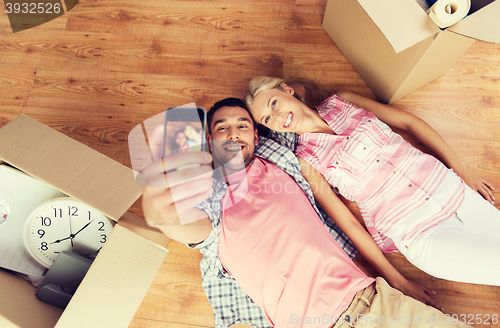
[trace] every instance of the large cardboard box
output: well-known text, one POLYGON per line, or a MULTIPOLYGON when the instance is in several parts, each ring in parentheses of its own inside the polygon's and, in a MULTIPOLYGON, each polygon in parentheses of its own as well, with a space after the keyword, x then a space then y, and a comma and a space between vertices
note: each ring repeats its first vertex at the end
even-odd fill
POLYGON ((441 30, 428 16, 419 4, 414 0, 328 0, 322 26, 380 101, 391 104, 415 90, 444 74, 469 47, 477 40, 495 43, 500 43, 500 1, 486 0, 473 0, 468 16, 447 29, 441 30))
POLYGON ((20 116, 0 128, 0 163, 4 162, 58 189, 66 194, 99 210, 113 220, 118 222, 66 309, 62 310, 37 300, 35 296, 36 289, 27 282, 7 271, 0 270, 0 327, 43 328, 47 327, 70 328, 112 328, 128 327, 167 253, 168 238, 159 232, 147 227, 143 219, 126 210, 141 196, 142 188, 136 184, 132 170, 78 142, 26 116, 20 116))

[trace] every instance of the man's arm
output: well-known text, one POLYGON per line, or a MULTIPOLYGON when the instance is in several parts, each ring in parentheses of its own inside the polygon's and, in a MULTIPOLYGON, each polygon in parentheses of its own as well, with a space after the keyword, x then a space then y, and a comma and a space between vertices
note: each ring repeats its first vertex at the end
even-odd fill
POLYGON ((169 237, 180 242, 191 244, 200 243, 208 237, 212 228, 211 222, 206 213, 193 207, 207 198, 212 194, 212 177, 211 156, 205 152, 194 152, 192 153, 178 153, 161 159, 151 164, 141 172, 146 182, 143 191, 142 205, 146 221, 150 226, 158 228, 169 237), (176 171, 176 168, 191 164, 200 164, 199 166, 176 171), (188 218, 191 223, 181 224, 181 217, 188 218))
POLYGON ((447 166, 452 169, 474 190, 478 192, 488 201, 494 204, 495 199, 492 191, 494 188, 489 182, 476 175, 459 157, 436 131, 424 121, 417 117, 407 112, 397 108, 383 104, 368 98, 349 92, 338 92, 337 94, 342 98, 365 110, 373 113, 379 119, 387 124, 405 131, 413 135, 416 139, 436 153, 447 166))
POLYGON ((429 297, 429 295, 435 295, 433 291, 415 282, 408 280, 398 272, 386 258, 377 246, 373 239, 344 204, 333 191, 322 175, 315 169, 301 158, 298 158, 301 168, 302 174, 311 186, 314 196, 316 200, 327 214, 348 236, 361 254, 387 281, 390 285, 407 295, 412 297, 426 304, 442 309, 441 305, 429 297))

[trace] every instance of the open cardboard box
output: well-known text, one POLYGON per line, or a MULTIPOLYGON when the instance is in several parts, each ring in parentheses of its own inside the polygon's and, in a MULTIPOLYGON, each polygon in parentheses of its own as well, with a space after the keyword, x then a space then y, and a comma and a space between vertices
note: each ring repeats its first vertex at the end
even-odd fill
POLYGON ((142 188, 135 182, 132 170, 78 142, 28 117, 22 115, 0 128, 0 163, 5 162, 44 182, 53 186, 66 194, 99 210, 113 220, 118 222, 66 309, 62 310, 37 300, 35 296, 36 289, 29 283, 7 271, 0 270, 0 327, 42 328, 49 327, 93 328, 128 327, 162 263, 168 251, 166 249, 169 239, 158 231, 148 228, 143 219, 126 210, 141 196, 142 188))
POLYGON ((445 73, 472 44, 476 40, 496 43, 500 43, 500 1, 486 0, 471 0, 471 9, 468 16, 443 31, 431 20, 419 4, 414 0, 328 0, 322 26, 369 87, 381 102, 391 104, 445 73))

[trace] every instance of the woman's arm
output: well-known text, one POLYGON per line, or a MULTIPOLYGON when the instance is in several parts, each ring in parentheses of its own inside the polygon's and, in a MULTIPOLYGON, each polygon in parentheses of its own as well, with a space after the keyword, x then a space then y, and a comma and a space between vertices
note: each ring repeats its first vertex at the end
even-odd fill
POLYGON ((493 187, 489 182, 479 177, 466 165, 435 130, 423 120, 405 111, 378 102, 350 92, 343 91, 336 93, 342 98, 374 114, 382 121, 392 126, 403 130, 413 135, 416 139, 436 153, 448 167, 453 169, 472 189, 478 192, 488 201, 494 204, 495 198, 492 193, 493 187))
POLYGON ((301 168, 302 174, 310 185, 316 200, 323 209, 332 219, 349 237, 363 257, 387 280, 390 285, 404 293, 424 303, 435 307, 442 310, 441 305, 428 296, 436 294, 435 292, 415 282, 408 280, 399 273, 386 258, 377 246, 373 239, 339 198, 335 194, 322 175, 315 169, 302 159, 298 158, 301 168))

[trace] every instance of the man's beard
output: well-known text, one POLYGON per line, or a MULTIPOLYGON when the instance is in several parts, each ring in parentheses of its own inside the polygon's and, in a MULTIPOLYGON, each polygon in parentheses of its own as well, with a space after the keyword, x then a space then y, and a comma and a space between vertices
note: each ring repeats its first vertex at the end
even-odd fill
POLYGON ((220 174, 223 176, 243 170, 251 164, 253 163, 255 157, 253 144, 252 146, 244 142, 223 141, 219 140, 212 140, 212 154, 215 166, 214 169, 218 169, 219 167, 223 170, 220 174), (238 145, 242 148, 239 151, 231 153, 227 151, 227 147, 238 145))

